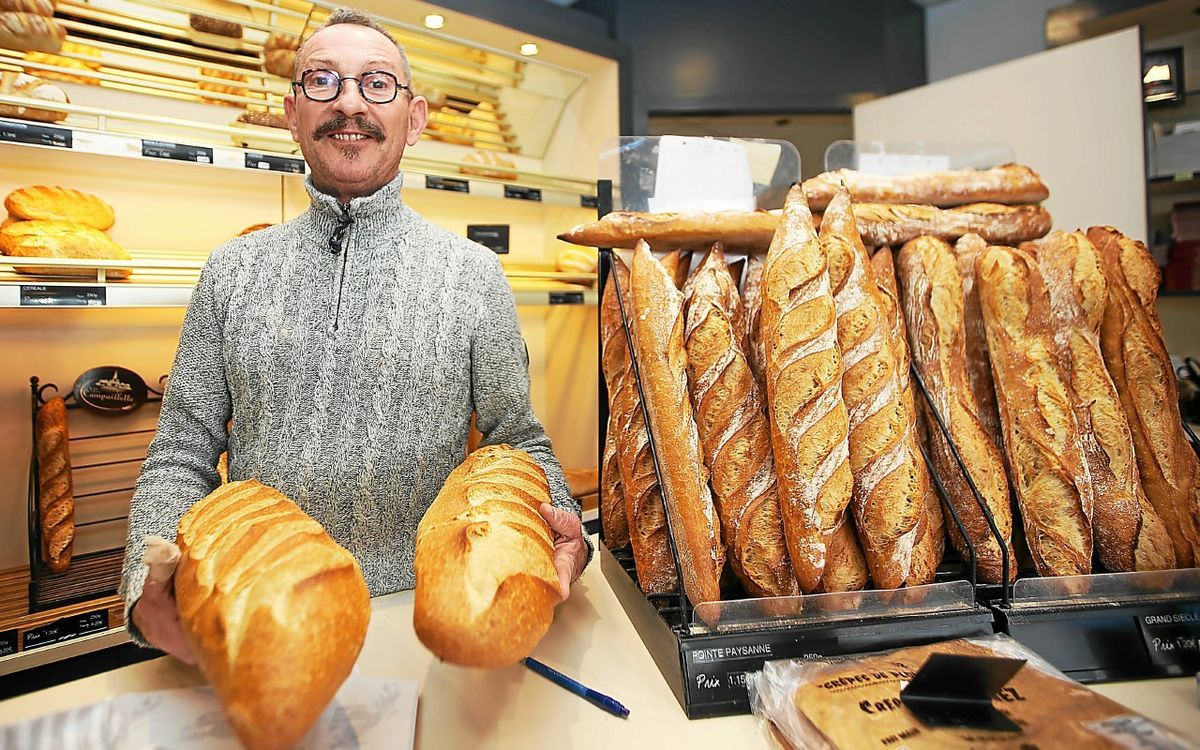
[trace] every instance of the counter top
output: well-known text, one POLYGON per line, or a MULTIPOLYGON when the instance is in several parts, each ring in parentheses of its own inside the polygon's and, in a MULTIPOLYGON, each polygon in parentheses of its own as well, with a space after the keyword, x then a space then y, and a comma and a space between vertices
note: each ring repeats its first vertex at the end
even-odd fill
MULTIPOLYGON (((747 716, 688 721, 602 574, 597 557, 574 587, 570 599, 559 607, 553 627, 532 656, 600 691, 612 696, 631 709, 628 719, 616 718, 520 666, 491 671, 465 669, 438 662, 418 641, 412 627, 412 591, 375 598, 369 632, 357 669, 367 676, 417 679, 420 689, 416 746, 422 750, 487 746, 552 747, 648 747, 661 742, 670 747, 722 748, 766 746, 755 718, 747 716)), ((194 686, 204 682, 200 672, 166 656, 0 702, 0 725, 126 693, 194 686)), ((1177 678, 1096 686, 1098 691, 1191 737, 1200 737, 1200 716, 1195 679, 1177 678)))

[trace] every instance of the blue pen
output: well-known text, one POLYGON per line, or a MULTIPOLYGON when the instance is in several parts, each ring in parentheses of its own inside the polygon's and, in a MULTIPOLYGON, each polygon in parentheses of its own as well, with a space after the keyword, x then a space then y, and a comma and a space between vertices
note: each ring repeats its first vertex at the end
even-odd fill
POLYGON ((630 711, 616 700, 610 697, 591 689, 550 667, 528 656, 522 662, 531 670, 564 688, 582 697, 612 714, 622 718, 628 717, 630 711))

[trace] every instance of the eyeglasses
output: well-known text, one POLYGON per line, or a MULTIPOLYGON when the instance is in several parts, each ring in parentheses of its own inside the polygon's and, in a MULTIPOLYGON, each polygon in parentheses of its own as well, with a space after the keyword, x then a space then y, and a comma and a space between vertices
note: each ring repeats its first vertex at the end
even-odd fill
POLYGON ((327 69, 311 69, 301 72, 300 80, 292 82, 292 87, 301 89, 308 99, 318 102, 331 102, 341 95, 344 82, 353 81, 357 83, 360 95, 365 101, 376 104, 384 104, 395 100, 400 90, 405 90, 412 94, 412 90, 409 84, 400 83, 395 75, 386 71, 372 71, 361 74, 358 78, 342 77, 335 71, 327 69))

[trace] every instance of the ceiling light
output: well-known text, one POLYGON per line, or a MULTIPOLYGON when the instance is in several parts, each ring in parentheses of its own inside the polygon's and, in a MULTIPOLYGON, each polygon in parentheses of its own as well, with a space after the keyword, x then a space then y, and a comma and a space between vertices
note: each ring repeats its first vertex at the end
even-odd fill
POLYGON ((435 30, 440 29, 444 26, 445 20, 444 16, 437 14, 429 14, 424 17, 424 24, 426 28, 435 30))
POLYGON ((520 54, 527 56, 533 56, 538 54, 539 48, 536 43, 523 43, 520 47, 520 54))

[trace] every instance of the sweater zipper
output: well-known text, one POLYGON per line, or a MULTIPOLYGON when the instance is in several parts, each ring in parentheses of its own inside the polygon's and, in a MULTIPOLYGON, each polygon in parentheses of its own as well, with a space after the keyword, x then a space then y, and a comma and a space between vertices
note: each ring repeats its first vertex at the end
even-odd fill
POLYGON ((347 260, 351 237, 352 223, 348 208, 343 208, 345 224, 339 235, 335 229, 335 235, 331 240, 331 244, 336 248, 335 252, 341 254, 341 268, 338 283, 338 288, 335 306, 335 317, 332 330, 337 333, 340 322, 340 312, 342 301, 347 264, 347 260))

